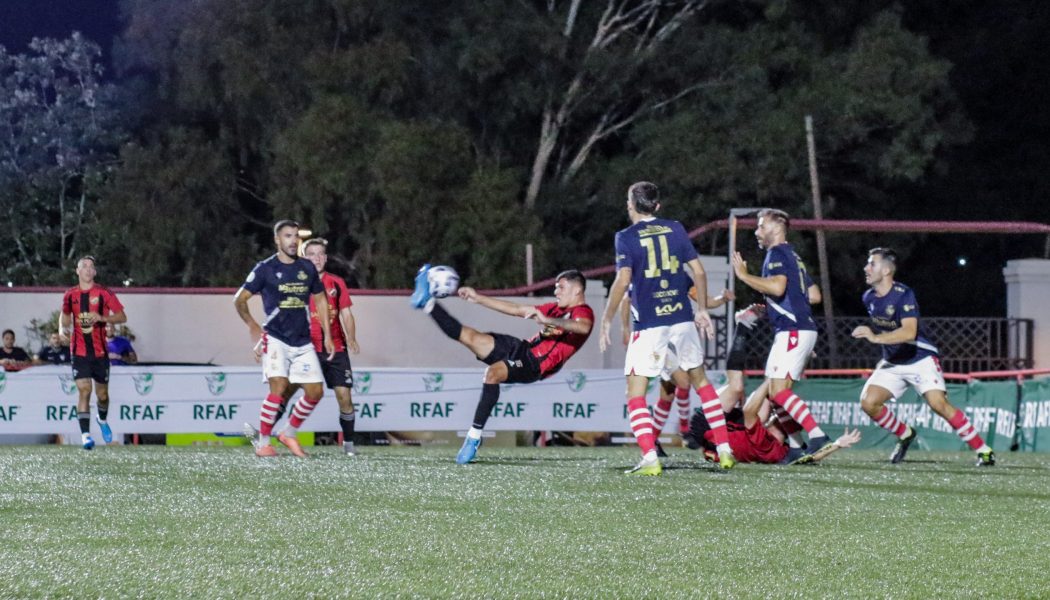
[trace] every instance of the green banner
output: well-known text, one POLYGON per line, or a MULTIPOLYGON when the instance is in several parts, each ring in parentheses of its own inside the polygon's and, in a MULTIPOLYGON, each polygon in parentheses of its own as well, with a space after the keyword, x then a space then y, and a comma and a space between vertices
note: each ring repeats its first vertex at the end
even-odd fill
MULTIPOLYGON (((1042 433, 1044 429, 1050 430, 1050 378, 1026 382, 1019 388, 1016 381, 978 381, 948 384, 948 400, 957 408, 965 411, 976 430, 987 443, 999 451, 1010 450, 1016 437, 1020 450, 1032 451, 1043 450, 1038 437, 1043 436, 1043 446, 1050 450, 1050 431, 1042 433), (1018 423, 1018 391, 1023 394, 1020 409, 1020 431, 1016 429, 1018 423)), ((859 398, 865 382, 861 379, 824 379, 810 378, 795 384, 796 393, 808 403, 812 414, 824 431, 834 438, 848 428, 861 430, 862 440, 856 447, 891 449, 896 442, 895 437, 875 424, 861 408, 859 398)), ((900 400, 887 404, 898 417, 920 432, 914 448, 931 450, 960 451, 969 449, 945 420, 932 411, 928 404, 910 388, 900 400)), ((753 390, 762 380, 754 379, 748 381, 748 391, 753 390)))

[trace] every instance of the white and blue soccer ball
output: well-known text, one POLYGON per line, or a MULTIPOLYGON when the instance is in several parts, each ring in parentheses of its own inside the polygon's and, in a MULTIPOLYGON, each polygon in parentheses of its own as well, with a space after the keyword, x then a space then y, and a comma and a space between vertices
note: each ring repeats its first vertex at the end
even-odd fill
POLYGON ((444 298, 452 295, 456 293, 458 289, 460 281, 459 275, 453 268, 446 266, 435 266, 430 268, 427 275, 430 286, 430 291, 431 295, 437 298, 444 298))

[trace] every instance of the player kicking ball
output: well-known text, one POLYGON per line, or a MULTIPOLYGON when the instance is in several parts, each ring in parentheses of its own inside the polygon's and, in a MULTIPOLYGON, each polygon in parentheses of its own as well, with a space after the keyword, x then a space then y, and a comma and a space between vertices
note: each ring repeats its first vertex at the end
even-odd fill
MULTIPOLYGON (((564 271, 556 277, 554 294, 557 301, 536 306, 528 305, 482 296, 470 287, 458 288, 458 297, 506 315, 533 319, 544 328, 528 341, 504 334, 481 332, 463 325, 442 307, 432 293, 429 263, 421 268, 415 278, 415 290, 410 300, 412 306, 427 313, 447 336, 467 347, 481 361, 488 365, 484 375, 481 396, 475 412, 474 419, 456 459, 457 464, 468 464, 474 460, 481 444, 483 430, 493 408, 498 401, 501 383, 530 383, 545 379, 557 373, 571 356, 580 349, 589 337, 594 319, 593 310, 585 302, 586 279, 578 270, 564 271)), ((444 289, 443 294, 451 293, 455 289, 444 289)))

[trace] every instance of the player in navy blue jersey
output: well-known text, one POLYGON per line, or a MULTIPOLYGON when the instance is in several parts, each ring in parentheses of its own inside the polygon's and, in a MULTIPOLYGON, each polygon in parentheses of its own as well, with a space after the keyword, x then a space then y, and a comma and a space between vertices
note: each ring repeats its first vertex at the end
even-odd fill
POLYGON ((878 425, 896 435, 899 440, 890 458, 892 463, 900 463, 917 434, 914 429, 896 417, 885 404, 887 400, 900 398, 910 385, 924 398, 933 411, 948 421, 963 441, 978 453, 978 466, 989 466, 995 463, 994 453, 978 434, 963 411, 948 403, 943 374, 938 360, 938 350, 930 340, 920 320, 919 308, 914 292, 907 286, 894 280, 898 255, 890 248, 870 249, 864 270, 866 283, 871 287, 863 294, 863 302, 871 318, 871 325, 856 327, 851 335, 882 346, 882 358, 861 392, 861 407, 878 425))
POLYGON ((774 209, 763 209, 758 214, 758 221, 755 234, 760 248, 767 250, 760 276, 748 274, 746 262, 739 252, 735 252, 732 261, 737 279, 765 296, 766 313, 774 329, 774 340, 766 363, 765 376, 769 383, 770 402, 786 411, 809 435, 808 451, 811 456, 832 443, 813 417, 805 401, 792 392, 792 383, 800 378, 817 339, 816 325, 812 317, 811 305, 821 300, 820 290, 808 275, 804 264, 786 239, 790 219, 786 212, 774 209))
POLYGON ((637 182, 628 189, 627 210, 632 225, 615 234, 617 276, 612 286, 601 325, 600 346, 602 352, 611 345, 610 328, 628 286, 632 286, 631 309, 634 328, 626 353, 625 370, 630 424, 643 455, 639 464, 627 473, 658 476, 662 471, 655 444, 653 421, 646 403, 645 394, 649 378, 660 376, 670 352, 674 352, 679 367, 688 373, 690 382, 701 398, 702 409, 717 441, 721 467, 729 469, 734 465, 724 418, 717 392, 707 379, 703 366, 703 350, 697 328, 713 338, 713 326, 704 306, 694 311, 688 296, 690 287, 695 286, 698 298, 707 298, 706 274, 681 222, 655 217, 661 206, 658 186, 648 182, 637 182))
POLYGON ((255 455, 262 457, 276 456, 276 451, 270 443, 270 436, 284 397, 291 385, 302 386, 304 393, 292 410, 288 426, 278 434, 278 440, 297 456, 306 457, 295 435, 298 429, 320 401, 323 394, 323 373, 311 340, 309 304, 313 300, 323 334, 325 351, 330 361, 334 354, 325 289, 314 265, 308 260, 298 256, 299 226, 296 222, 285 220, 275 224, 273 234, 278 253, 256 264, 235 296, 234 302, 238 314, 248 327, 257 357, 262 359, 264 378, 269 382, 270 392, 262 405, 260 416, 260 434, 255 455), (251 315, 248 306, 249 297, 258 293, 262 295, 265 319, 261 327, 251 315))

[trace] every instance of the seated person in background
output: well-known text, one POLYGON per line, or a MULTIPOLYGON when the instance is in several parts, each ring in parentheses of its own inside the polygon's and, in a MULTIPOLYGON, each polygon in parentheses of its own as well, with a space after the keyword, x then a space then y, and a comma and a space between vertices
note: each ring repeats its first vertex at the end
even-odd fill
POLYGON ((115 325, 111 323, 106 323, 106 342, 108 354, 111 365, 132 365, 137 363, 137 356, 130 342, 127 338, 116 335, 116 329, 115 325))
POLYGON ((13 330, 8 329, 3 331, 2 338, 2 347, 0 347, 0 366, 7 370, 19 370, 31 365, 31 361, 29 355, 21 348, 14 346, 15 340, 15 334, 13 330))
POLYGON ((42 348, 40 352, 36 355, 33 362, 37 365, 43 365, 50 364, 54 365, 63 364, 68 364, 71 362, 69 349, 68 345, 63 345, 61 337, 58 333, 52 333, 49 337, 49 345, 42 348))

